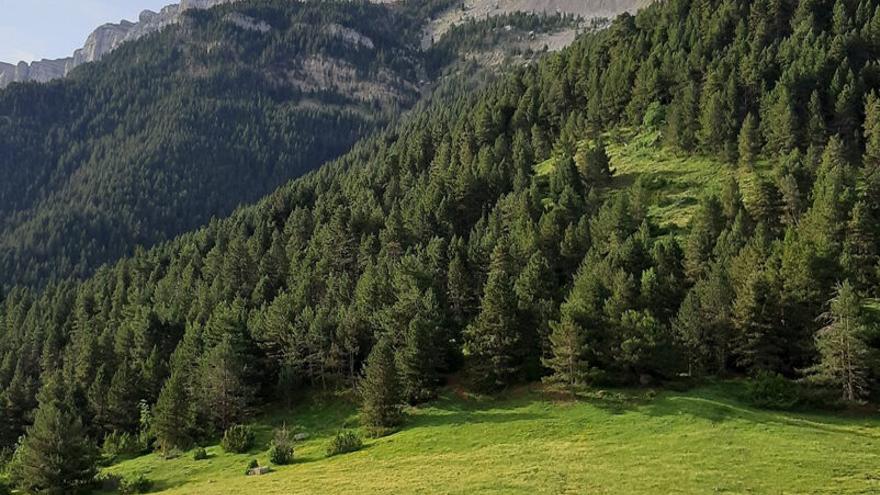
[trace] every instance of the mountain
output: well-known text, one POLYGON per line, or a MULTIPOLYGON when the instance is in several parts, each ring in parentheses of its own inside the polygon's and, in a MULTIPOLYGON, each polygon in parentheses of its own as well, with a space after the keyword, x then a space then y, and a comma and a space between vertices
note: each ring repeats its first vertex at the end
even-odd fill
POLYGON ((206 223, 214 216, 226 216, 239 204, 255 201, 278 186, 347 150, 356 140, 388 122, 420 97, 425 74, 424 55, 415 48, 419 25, 403 7, 347 2, 306 3, 276 1, 268 2, 241 2, 208 10, 187 10, 176 24, 137 42, 125 43, 98 62, 84 65, 64 79, 45 84, 16 84, 0 91, 0 172, 0 286, 12 283, 42 284, 51 279, 86 275, 98 266, 131 252, 137 244, 149 246, 206 223))
MULTIPOLYGON (((880 231, 880 1, 667 0, 614 20, 608 28, 584 33, 569 47, 531 64, 507 67, 502 78, 478 91, 458 86, 354 145, 349 152, 222 219, 101 268, 89 279, 7 290, 0 311, 0 445, 17 449, 8 464, 13 483, 26 490, 68 491, 94 482, 94 445, 102 445, 106 459, 140 455, 124 469, 162 478, 159 490, 231 493, 241 486, 246 461, 273 459, 291 447, 291 409, 310 427, 344 427, 330 454, 358 449, 357 434, 379 437, 368 450, 323 461, 309 444, 309 463, 272 466, 285 474, 252 482, 276 491, 296 473, 311 477, 300 486, 334 485, 353 492, 374 463, 387 468, 369 482, 377 493, 401 486, 438 494, 451 490, 425 474, 426 450, 437 455, 456 491, 572 489, 569 480, 594 481, 584 451, 623 471, 596 489, 622 493, 639 488, 702 493, 720 490, 719 467, 766 438, 780 440, 758 472, 734 466, 728 485, 766 491, 791 485, 818 492, 852 486, 854 492, 871 491, 874 484, 864 452, 878 452, 876 418, 854 425, 851 417, 876 413, 880 379, 880 231), (526 385, 540 387, 546 399, 537 406, 496 410, 496 396, 523 399, 526 385), (716 383, 733 376, 736 390, 673 395, 661 389, 716 383), (178 451, 222 440, 225 451, 220 458, 180 457, 178 451), (632 481, 632 474, 648 458, 661 460, 662 476, 632 481), (834 467, 805 446, 825 443, 838 434, 834 467), (45 487, 59 459, 83 469, 45 487), (491 432, 490 462, 479 461, 480 431, 491 432), (807 409, 796 439, 786 409, 807 409), (246 426, 258 412, 274 416, 254 432, 246 426), (336 405, 347 398, 359 405, 359 413, 336 405), (460 422, 474 435, 454 436, 460 422), (761 422, 743 435, 744 421, 761 422), (236 476, 230 487, 216 481, 236 476), (830 408, 849 408, 839 417, 830 408)), ((359 4, 360 33, 376 43, 378 26, 393 10, 359 4)), ((193 17, 222 32, 223 8, 193 17)), ((241 12, 259 23, 261 9, 281 6, 255 2, 241 12)), ((310 16, 330 15, 320 9, 294 10, 310 16)), ((343 10, 333 22, 347 27, 343 10)), ((303 21, 318 31, 329 24, 303 21)))
POLYGON ((0 169, 6 174, 0 190, 0 287, 21 284, 40 286, 50 280, 87 276, 98 266, 206 223, 211 217, 228 215, 237 205, 253 201, 288 180, 347 150, 357 139, 384 125, 427 95, 438 98, 466 87, 476 91, 508 66, 530 63, 540 56, 548 38, 573 39, 575 29, 588 29, 583 19, 571 16, 510 13, 462 23, 428 50, 418 48, 425 20, 447 13, 456 3, 452 0, 418 1, 391 3, 341 2, 228 2, 210 10, 211 2, 185 2, 142 17, 140 25, 107 28, 108 38, 96 33, 90 54, 117 47, 97 62, 81 65, 66 78, 43 85, 15 84, 0 92, 0 132, 0 143, 8 152, 0 156, 0 169))
MULTIPOLYGON (((118 23, 109 23, 98 27, 88 36, 82 48, 76 50, 72 56, 60 59, 13 63, 0 62, 0 90, 14 82, 46 82, 67 76, 73 69, 85 63, 97 61, 117 48, 123 43, 136 40, 180 22, 185 12, 192 9, 206 9, 240 0, 184 0, 179 4, 172 4, 156 12, 145 10, 140 14, 137 22, 123 20, 118 23)), ((471 21, 517 12, 546 13, 567 13, 588 19, 598 17, 613 17, 625 11, 633 12, 647 4, 647 0, 508 0, 502 2, 483 0, 469 0, 461 5, 450 8, 435 8, 429 23, 425 25, 422 44, 428 49, 435 39, 439 40, 453 26, 471 21)), ((563 36, 558 36, 553 40, 557 49, 571 42, 573 31, 563 36)), ((378 3, 394 3, 383 0, 369 0, 378 3)), ((439 2, 450 4, 458 2, 439 2)))
POLYGON ((237 0, 184 0, 179 4, 169 5, 157 13, 146 9, 141 13, 137 22, 123 20, 118 23, 109 23, 96 28, 87 38, 83 47, 76 50, 71 57, 52 60, 46 59, 29 63, 23 62, 14 65, 9 63, 0 62, 0 89, 14 82, 25 82, 29 81, 44 82, 67 76, 73 69, 83 64, 99 60, 125 42, 132 41, 177 23, 182 19, 185 11, 192 9, 206 9, 218 5, 232 2, 237 0))

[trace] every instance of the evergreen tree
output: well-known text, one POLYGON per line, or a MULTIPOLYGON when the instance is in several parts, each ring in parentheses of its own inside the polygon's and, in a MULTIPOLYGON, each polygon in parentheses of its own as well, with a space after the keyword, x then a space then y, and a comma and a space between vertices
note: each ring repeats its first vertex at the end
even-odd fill
POLYGON ((551 324, 552 331, 549 337, 550 343, 550 356, 542 360, 543 365, 551 370, 551 374, 543 379, 546 382, 564 387, 572 396, 580 388, 586 384, 590 376, 590 366, 585 358, 586 350, 586 341, 584 332, 572 319, 564 317, 561 322, 555 322, 551 324))
POLYGON ((739 165, 750 170, 754 167, 760 147, 759 138, 759 126, 753 114, 749 113, 746 117, 742 125, 739 136, 738 143, 739 165))
POLYGON ((245 365, 242 361, 241 356, 233 347, 231 339, 226 337, 203 357, 199 372, 199 385, 201 393, 201 403, 203 410, 212 420, 213 424, 218 430, 222 431, 240 422, 248 415, 252 393, 247 383, 243 379, 245 365))
POLYGON ((522 364, 517 359, 521 337, 516 298, 514 287, 515 282, 508 241, 502 238, 492 252, 488 278, 481 303, 481 310, 476 320, 465 331, 465 349, 473 379, 478 386, 486 390, 492 390, 504 387, 516 379, 522 364))
POLYGON ((166 454, 175 448, 186 449, 192 444, 192 432, 195 421, 195 415, 192 398, 189 392, 187 378, 183 372, 174 372, 165 383, 155 407, 154 416, 152 427, 160 449, 166 454))
POLYGON ((862 301, 850 283, 846 281, 838 287, 835 296, 830 302, 830 311, 823 316, 828 323, 816 335, 816 343, 820 356, 820 362, 809 370, 812 378, 819 381, 839 388, 844 400, 852 402, 864 396, 867 389, 866 379, 868 350, 864 340, 864 324, 862 320, 861 309, 862 301))
POLYGON ((359 384, 359 391, 362 399, 361 420, 365 427, 378 434, 388 429, 399 425, 402 420, 402 411, 403 395, 395 365, 394 353, 390 341, 386 338, 381 338, 374 346, 366 362, 363 377, 359 384))
POLYGON ((404 333, 402 346, 397 350, 396 361, 399 372, 403 397, 411 404, 427 401, 435 397, 439 379, 439 372, 442 362, 443 353, 438 341, 442 337, 443 333, 439 319, 439 307, 433 292, 429 290, 419 298, 416 314, 412 317, 404 333))
POLYGON ((13 477, 21 489, 29 493, 62 494, 74 493, 84 490, 96 474, 97 450, 88 437, 82 422, 71 402, 67 391, 60 374, 54 374, 49 380, 41 392, 40 404, 35 413, 33 425, 27 429, 27 433, 15 456, 12 467, 13 477))

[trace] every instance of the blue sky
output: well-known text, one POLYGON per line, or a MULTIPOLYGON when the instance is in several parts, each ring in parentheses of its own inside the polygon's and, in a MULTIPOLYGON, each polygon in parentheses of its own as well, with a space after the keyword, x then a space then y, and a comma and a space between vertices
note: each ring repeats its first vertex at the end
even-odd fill
POLYGON ((117 22, 122 19, 135 20, 143 9, 157 10, 165 5, 178 2, 178 0, 0 0, 0 61, 12 63, 16 63, 21 60, 30 61, 45 58, 55 59, 71 55, 73 50, 81 46, 88 35, 96 26, 109 22, 117 22))

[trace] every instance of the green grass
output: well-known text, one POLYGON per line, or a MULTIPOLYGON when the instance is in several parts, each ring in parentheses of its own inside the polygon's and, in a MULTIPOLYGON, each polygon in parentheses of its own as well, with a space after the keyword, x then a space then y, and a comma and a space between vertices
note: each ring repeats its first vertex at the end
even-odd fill
MULTIPOLYGON (((760 161, 754 170, 743 170, 712 157, 678 153, 660 144, 659 132, 646 132, 640 133, 630 130, 624 130, 614 135, 605 134, 606 149, 611 159, 615 174, 612 189, 618 190, 631 186, 639 179, 650 194, 652 204, 647 213, 660 227, 675 233, 682 233, 686 230, 702 196, 706 194, 719 194, 730 176, 737 177, 746 205, 751 200, 758 178, 769 176, 771 165, 768 161, 760 161)), ((556 160, 552 158, 536 165, 534 169, 538 177, 545 177, 554 171, 556 160)), ((578 146, 588 146, 589 142, 583 141, 578 146)))
POLYGON ((332 434, 356 420, 355 408, 343 400, 309 400, 287 412, 269 413, 260 423, 260 448, 248 455, 224 454, 218 446, 210 446, 211 459, 195 462, 189 455, 167 461, 151 455, 123 462, 108 471, 128 475, 143 473, 156 482, 156 493, 173 494, 423 493, 428 494, 513 493, 581 494, 674 493, 861 494, 880 493, 880 417, 863 415, 770 412, 753 409, 733 399, 737 385, 716 384, 688 392, 662 392, 656 395, 642 391, 595 393, 577 402, 558 401, 536 389, 523 389, 499 399, 462 398, 448 391, 437 402, 411 411, 403 429, 387 437, 367 441, 363 451, 327 458, 323 451, 332 434), (267 463, 265 447, 272 426, 284 423, 301 426, 313 436, 296 447, 297 462, 261 477, 246 477, 243 473, 248 458, 267 463))

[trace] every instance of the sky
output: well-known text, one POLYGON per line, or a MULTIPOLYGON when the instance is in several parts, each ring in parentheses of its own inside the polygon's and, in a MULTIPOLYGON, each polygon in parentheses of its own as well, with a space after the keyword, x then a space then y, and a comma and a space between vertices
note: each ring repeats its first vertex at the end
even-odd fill
POLYGON ((81 46, 87 37, 97 26, 109 22, 118 22, 122 19, 136 21, 140 12, 145 9, 157 11, 167 4, 178 3, 178 0, 0 0, 0 62, 15 63, 22 60, 27 61, 62 58, 72 55, 73 51, 81 46))

